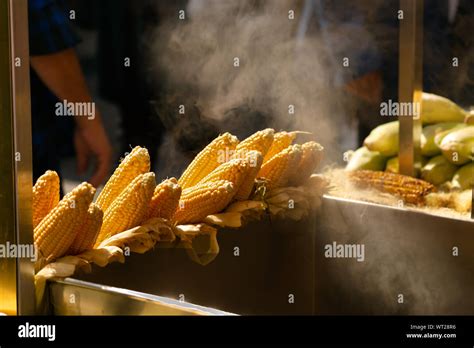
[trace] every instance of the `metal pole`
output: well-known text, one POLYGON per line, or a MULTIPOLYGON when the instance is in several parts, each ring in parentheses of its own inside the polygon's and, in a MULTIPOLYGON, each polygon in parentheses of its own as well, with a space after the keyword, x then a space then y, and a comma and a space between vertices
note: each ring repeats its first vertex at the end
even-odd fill
POLYGON ((420 153, 421 119, 420 121, 422 90, 422 73, 423 15, 423 0, 400 0, 400 9, 403 16, 400 20, 399 35, 399 107, 400 111, 403 106, 410 106, 404 110, 408 110, 410 114, 407 116, 399 116, 399 169, 401 174, 415 176, 415 164, 419 163, 420 153))
MULTIPOLYGON (((16 187, 16 206, 17 240, 20 245, 33 245, 32 210, 32 141, 31 120, 30 87, 29 43, 28 34, 28 0, 10 0, 10 36, 13 61, 12 78, 13 83, 12 87, 13 105, 14 135, 16 187), (22 63, 17 67, 18 57, 22 63)), ((34 314, 35 308, 34 263, 28 258, 18 258, 17 263, 18 270, 17 274, 18 288, 17 292, 18 300, 18 313, 21 315, 34 314)))
POLYGON ((34 270, 34 264, 31 255, 14 255, 9 252, 14 249, 20 250, 22 246, 33 246, 33 240, 31 204, 32 184, 32 159, 29 70, 28 23, 27 0, 0 1, 0 152, 0 180, 1 184, 0 199, 0 244, 3 248, 4 253, 0 259, 0 313, 26 315, 35 313, 34 270))
MULTIPOLYGON (((0 1, 0 181, 1 185, 0 190, 0 244, 5 248, 10 243, 15 243, 15 227, 14 184, 13 141, 11 81, 10 68, 9 21, 8 2, 4 1, 0 1)), ((16 276, 16 260, 3 256, 0 260, 0 312, 8 314, 16 314, 17 310, 16 291, 17 291, 16 276)))

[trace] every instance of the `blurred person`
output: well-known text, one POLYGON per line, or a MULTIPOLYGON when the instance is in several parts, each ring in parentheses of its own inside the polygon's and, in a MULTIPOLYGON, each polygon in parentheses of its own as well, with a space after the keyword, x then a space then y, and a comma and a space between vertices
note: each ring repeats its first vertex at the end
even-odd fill
MULTIPOLYGON (((302 38, 309 32, 318 32, 321 36, 326 48, 333 57, 332 62, 340 65, 343 57, 349 57, 349 69, 339 69, 339 74, 334 77, 333 85, 338 88, 342 88, 347 92, 347 96, 355 101, 354 115, 358 123, 359 145, 376 125, 394 120, 380 117, 380 102, 390 100, 398 101, 399 27, 398 11, 400 7, 399 0, 369 0, 354 2, 343 0, 305 0, 297 34, 302 38)), ((424 3, 423 62, 423 90, 447 97, 462 105, 468 106, 474 98, 473 78, 474 62, 474 39, 470 33, 474 30, 474 0, 431 0, 424 3), (453 57, 458 58, 459 66, 453 66, 453 57)))
POLYGON ((48 169, 57 171, 60 176, 60 157, 67 147, 74 147, 77 160, 77 172, 82 175, 88 168, 91 160, 95 160, 95 167, 93 175, 88 181, 96 187, 105 181, 110 171, 112 149, 102 123, 101 115, 95 107, 84 78, 74 47, 80 41, 72 30, 69 21, 69 11, 65 9, 63 2, 59 0, 28 0, 29 25, 30 65, 33 147, 33 176, 35 180, 48 169), (94 115, 74 115, 73 120, 67 114, 66 110, 59 110, 65 102, 72 103, 87 103, 94 111, 94 115))
POLYGON ((93 2, 97 12, 96 25, 98 32, 98 43, 97 47, 99 90, 100 96, 119 107, 120 113, 122 134, 120 143, 121 153, 129 151, 131 147, 138 145, 146 147, 150 154, 153 169, 155 169, 157 152, 163 140, 165 128, 161 120, 161 110, 157 108, 153 109, 151 102, 160 98, 166 93, 161 75, 154 80, 150 71, 157 57, 152 54, 150 46, 152 42, 151 36, 156 28, 167 18, 177 15, 179 9, 185 6, 186 1, 181 0, 167 1, 143 0, 102 0, 93 2))

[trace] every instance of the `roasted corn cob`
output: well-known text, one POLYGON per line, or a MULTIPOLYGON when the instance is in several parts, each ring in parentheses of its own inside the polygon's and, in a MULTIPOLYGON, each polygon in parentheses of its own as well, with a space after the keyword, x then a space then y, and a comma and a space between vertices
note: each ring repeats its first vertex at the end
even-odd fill
POLYGON ((43 218, 59 203, 60 194, 59 186, 60 184, 58 174, 54 171, 47 170, 42 176, 40 176, 37 180, 33 188, 32 202, 33 222, 33 228, 36 228, 43 218))
POLYGON ((207 175, 220 165, 228 160, 228 154, 235 150, 238 143, 238 139, 229 133, 224 133, 215 139, 200 152, 186 169, 178 181, 183 190, 187 188, 195 185, 203 179, 207 175))
POLYGON ((363 188, 373 188, 383 192, 395 195, 399 197, 408 203, 418 204, 422 203, 425 195, 435 190, 435 187, 431 184, 425 181, 407 176, 387 172, 364 170, 348 171, 348 178, 356 185, 363 188))
POLYGON ((301 145, 295 144, 296 145, 291 145, 279 153, 274 156, 267 162, 263 164, 258 174, 258 177, 263 177, 268 180, 267 189, 272 189, 284 186, 288 183, 289 179, 294 175, 297 170, 300 161, 302 157, 303 151, 301 145))
POLYGON ((155 189, 155 176, 152 172, 138 175, 112 203, 104 213, 103 223, 98 237, 96 242, 96 246, 106 239, 116 234, 136 226, 142 222, 147 214, 149 205, 155 189))
POLYGON ((88 210, 85 215, 83 220, 77 223, 77 233, 75 238, 67 254, 76 255, 93 248, 97 237, 102 225, 103 217, 103 212, 95 203, 91 203, 88 210))
POLYGON ((235 198, 237 200, 247 200, 252 193, 257 175, 263 163, 263 158, 262 154, 258 151, 250 151, 245 158, 249 165, 249 169, 248 169, 244 179, 237 191, 235 198))
POLYGON ((282 131, 274 134, 274 136, 272 144, 266 155, 264 157, 263 161, 264 163, 271 159, 273 156, 282 151, 286 148, 291 145, 294 140, 295 139, 298 132, 290 132, 282 131))
POLYGON ((257 132, 253 134, 239 143, 236 148, 235 152, 231 158, 245 158, 247 153, 253 150, 258 151, 264 156, 266 155, 271 146, 273 142, 274 134, 274 129, 268 128, 257 132))
POLYGON ((304 143, 301 147, 302 149, 302 156, 300 161, 298 164, 297 169, 289 180, 291 185, 297 186, 303 184, 307 180, 317 167, 322 160, 323 152, 323 147, 319 143, 312 141, 304 143))
POLYGON ((205 182, 184 190, 181 197, 179 207, 174 217, 175 221, 180 224, 201 222, 205 217, 211 214, 217 213, 224 209, 231 201, 235 194, 235 189, 233 183, 225 180, 221 180, 213 182, 205 182))
POLYGON ((97 198, 96 203, 104 212, 109 208, 112 203, 121 193, 138 175, 146 173, 150 171, 150 158, 147 149, 138 146, 133 149, 129 155, 127 155, 116 169, 97 198))
POLYGON ((172 218, 178 207, 179 201, 181 195, 182 189, 178 184, 176 178, 171 178, 165 180, 156 186, 154 193, 149 206, 147 215, 147 219, 155 217, 163 218, 168 220, 172 218))
POLYGON ((76 237, 77 233, 77 227, 81 222, 85 212, 87 212, 95 194, 95 190, 89 183, 82 183, 62 199, 54 209, 50 211, 47 215, 34 230, 34 240, 37 247, 42 258, 49 262, 54 260, 64 255, 69 249, 76 237))

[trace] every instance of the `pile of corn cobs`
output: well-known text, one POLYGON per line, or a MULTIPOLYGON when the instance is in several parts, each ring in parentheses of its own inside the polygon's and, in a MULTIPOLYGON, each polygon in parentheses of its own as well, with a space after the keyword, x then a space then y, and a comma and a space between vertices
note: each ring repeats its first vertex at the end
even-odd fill
MULTIPOLYGON (((350 171, 349 177, 358 185, 370 186, 373 182, 373 187, 400 197, 410 203, 426 203, 424 197, 437 189, 442 192, 458 193, 474 187, 474 113, 465 111, 447 98, 423 92, 421 107, 421 120, 423 127, 420 140, 421 150, 421 156, 415 163, 416 176, 422 180, 413 179, 398 175, 399 125, 398 121, 386 123, 373 129, 364 142, 364 146, 353 152, 349 151, 349 161, 345 169, 350 171)), ((436 205, 450 206, 444 203, 436 205)))
POLYGON ((146 148, 136 147, 124 158, 93 203, 95 188, 85 181, 59 200, 59 179, 56 172, 49 171, 39 178, 33 189, 33 206, 34 240, 42 258, 49 263, 65 255, 76 255, 99 246, 103 241, 119 233, 140 225, 152 218, 161 218, 175 225, 179 225, 202 222, 209 215, 221 212, 232 202, 248 200, 254 193, 257 182, 268 191, 287 186, 297 186, 305 183, 309 178, 321 160, 323 147, 312 140, 303 144, 292 144, 299 132, 276 132, 272 129, 265 129, 254 134, 241 142, 233 135, 225 133, 216 138, 197 155, 178 180, 170 178, 156 185, 154 173, 150 172, 150 158, 146 148))

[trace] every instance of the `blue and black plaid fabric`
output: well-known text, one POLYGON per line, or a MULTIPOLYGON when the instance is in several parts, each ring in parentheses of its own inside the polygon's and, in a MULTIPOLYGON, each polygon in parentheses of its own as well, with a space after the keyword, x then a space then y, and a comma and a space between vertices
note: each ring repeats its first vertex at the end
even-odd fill
POLYGON ((29 16, 29 33, 30 55, 34 56, 55 53, 73 47, 79 42, 79 38, 74 32, 70 25, 69 12, 64 5, 63 0, 29 0, 28 6, 29 16))
MULTIPOLYGON (((35 180, 48 169, 56 170, 60 175, 60 155, 66 143, 72 145, 73 121, 68 118, 59 118, 55 116, 55 104, 58 100, 44 84, 33 69, 30 69, 31 107, 32 111, 33 151, 33 174, 35 180)), ((29 34, 30 56, 37 56, 57 53, 73 47, 79 42, 79 38, 74 32, 69 19, 69 11, 61 0, 28 0, 29 22, 29 34)))

